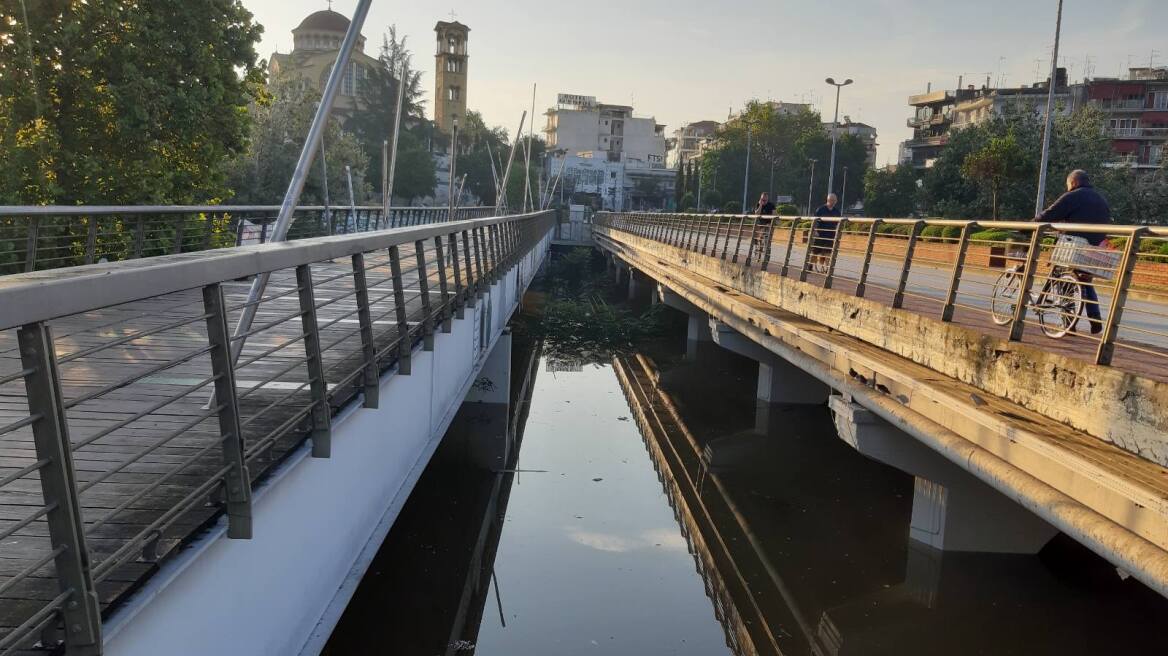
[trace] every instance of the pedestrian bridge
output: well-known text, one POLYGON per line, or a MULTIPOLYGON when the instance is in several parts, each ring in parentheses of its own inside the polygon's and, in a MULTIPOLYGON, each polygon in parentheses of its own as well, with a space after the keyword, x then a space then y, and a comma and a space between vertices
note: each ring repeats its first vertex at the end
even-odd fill
MULTIPOLYGON (((464 400, 496 404, 508 394, 509 337, 505 325, 547 251, 555 221, 551 212, 480 218, 481 209, 350 213, 353 222, 332 224, 325 210, 309 208, 305 223, 323 234, 288 242, 215 249, 214 239, 192 249, 176 224, 151 229, 153 215, 195 221, 202 235, 242 235, 243 228, 221 231, 204 208, 132 213, 142 221, 100 221, 128 211, 58 210, 41 214, 83 217, 48 236, 40 219, 20 224, 27 237, 23 272, 0 279, 0 654, 63 645, 67 654, 248 653, 317 653, 416 480, 464 400), (76 263, 79 236, 85 265, 56 268, 44 256, 60 243, 76 263), (267 274, 271 277, 260 299, 248 302, 248 280, 267 274), (250 309, 256 313, 250 328, 232 335, 227 326, 250 309), (167 242, 158 254, 149 235, 167 242)), ((488 463, 507 449, 505 432, 473 446, 488 463)))
POLYGON ((916 476, 911 537, 941 550, 1034 553, 1057 531, 1065 532, 1162 594, 1168 594, 1168 298, 1165 286, 1168 229, 1130 226, 1104 226, 1120 256, 1096 277, 1103 318, 1101 333, 1092 334, 1073 301, 1080 290, 1059 288, 1049 263, 1059 235, 1083 226, 987 222, 785 218, 762 222, 749 216, 600 213, 595 219, 594 240, 611 256, 618 282, 627 279, 632 297, 647 290, 655 299, 689 314, 691 348, 708 341, 759 361, 758 399, 761 404, 830 403, 841 438, 861 452, 916 476), (1013 296, 1001 279, 1004 268, 1013 267, 1013 296), (1060 340, 1047 337, 1070 325, 1078 324, 1060 340))

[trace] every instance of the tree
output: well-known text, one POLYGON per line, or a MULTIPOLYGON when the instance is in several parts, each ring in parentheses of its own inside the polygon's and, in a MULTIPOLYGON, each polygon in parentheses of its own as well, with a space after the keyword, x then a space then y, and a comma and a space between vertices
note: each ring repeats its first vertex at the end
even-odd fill
POLYGON ((224 161, 246 147, 249 119, 246 106, 262 92, 263 64, 256 61, 255 47, 262 31, 239 0, 197 0, 143 3, 126 0, 89 1, 41 0, 37 2, 0 4, 0 153, 0 203, 112 204, 209 202, 224 195, 224 161))
MULTIPOLYGON (((280 79, 270 87, 270 96, 251 107, 252 127, 248 149, 228 163, 228 184, 233 191, 232 201, 247 204, 279 204, 283 199, 320 99, 319 93, 296 79, 280 79)), ((369 199, 371 188, 366 182, 369 158, 354 135, 341 129, 340 120, 332 119, 328 122, 324 135, 330 201, 333 206, 348 204, 348 186, 345 165, 351 166, 356 203, 363 203, 369 199)), ((324 200, 324 185, 321 179, 321 160, 318 152, 300 198, 300 204, 322 204, 324 200)), ((408 168, 399 160, 399 171, 408 168)))
POLYGON ((1094 178, 1096 186, 1106 197, 1111 205, 1113 220, 1118 223, 1131 224, 1150 224, 1161 225, 1168 224, 1168 175, 1163 166, 1158 170, 1151 172, 1141 172, 1127 166, 1118 166, 1105 170, 1101 175, 1094 178))
POLYGON ((1003 185, 1026 177, 1026 166, 1028 162, 1022 149, 1019 145, 1016 136, 1011 132, 1004 136, 992 138, 986 145, 967 156, 962 165, 962 173, 966 177, 974 180, 987 189, 991 195, 992 219, 998 220, 998 196, 1003 185))
POLYGON ((918 193, 917 176, 911 165, 902 165, 892 168, 872 169, 867 172, 863 180, 864 190, 864 209, 867 216, 889 218, 901 218, 910 216, 916 209, 918 193))
POLYGON ((430 127, 425 118, 421 72, 412 70, 412 54, 406 46, 406 37, 397 38, 395 26, 390 26, 383 36, 383 43, 378 60, 379 66, 371 71, 368 79, 358 88, 360 107, 345 124, 345 128, 356 135, 364 150, 370 156, 368 178, 379 191, 383 185, 383 177, 381 152, 384 143, 392 144, 400 74, 403 63, 406 68, 405 93, 403 97, 403 114, 397 164, 395 171, 394 190, 396 197, 407 199, 430 195, 434 189, 433 162, 425 164, 421 155, 427 154, 427 137, 430 127), (408 159, 415 165, 431 169, 428 175, 423 171, 403 170, 403 163, 408 159))

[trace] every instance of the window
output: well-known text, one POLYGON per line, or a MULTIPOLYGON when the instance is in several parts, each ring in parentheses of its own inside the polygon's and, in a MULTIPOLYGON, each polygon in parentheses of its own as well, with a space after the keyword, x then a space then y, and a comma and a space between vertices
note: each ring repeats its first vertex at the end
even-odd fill
POLYGON ((460 98, 460 91, 459 87, 452 86, 447 88, 447 101, 458 101, 460 98))
POLYGON ((462 62, 458 60, 448 59, 446 61, 446 72, 457 73, 461 72, 462 68, 462 62))
POLYGON ((449 37, 447 43, 448 53, 453 54, 457 54, 457 47, 458 43, 456 39, 452 37, 449 37))
POLYGON ((1151 108, 1158 110, 1168 110, 1168 91, 1159 91, 1151 94, 1151 108))
POLYGON ((1114 136, 1136 136, 1138 132, 1138 119, 1130 118, 1124 119, 1109 119, 1109 126, 1110 130, 1114 136))

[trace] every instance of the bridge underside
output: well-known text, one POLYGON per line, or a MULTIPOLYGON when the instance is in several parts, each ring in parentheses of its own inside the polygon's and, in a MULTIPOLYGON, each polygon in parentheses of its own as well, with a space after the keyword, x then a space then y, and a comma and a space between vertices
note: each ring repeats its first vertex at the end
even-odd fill
MULTIPOLYGON (((763 391, 783 388, 772 380, 775 363, 797 370, 800 378, 787 387, 806 391, 808 378, 823 382, 838 395, 832 403, 843 438, 848 430, 868 447, 868 455, 881 458, 872 429, 892 430, 897 438, 921 444, 1028 512, 1003 533, 1027 545, 963 541, 960 526, 933 523, 934 537, 924 542, 942 548, 1028 551, 1049 537, 1046 524, 1065 532, 1161 592, 1168 590, 1168 470, 1148 458, 1163 459, 1166 390, 1160 381, 1042 351, 844 293, 647 239, 607 226, 596 227, 597 242, 622 267, 656 282, 667 303, 691 313, 691 328, 709 323, 709 331, 691 331, 691 340, 713 339, 721 326, 766 353, 757 357, 771 381, 760 380, 760 402, 815 402, 763 391), (857 420, 853 407, 879 421, 857 420)), ((932 493, 934 515, 961 517, 959 498, 973 499, 955 484, 932 493), (954 491, 947 510, 944 491, 954 491)), ((902 458, 898 465, 928 481, 941 477, 937 468, 914 471, 902 458)), ((974 506, 974 515, 1004 506, 974 506)), ((926 484, 917 497, 931 497, 926 484)))

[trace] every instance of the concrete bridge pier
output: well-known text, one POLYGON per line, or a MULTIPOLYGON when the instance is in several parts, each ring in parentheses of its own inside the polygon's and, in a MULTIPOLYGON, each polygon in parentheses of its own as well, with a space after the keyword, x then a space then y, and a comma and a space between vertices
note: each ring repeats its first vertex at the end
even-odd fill
POLYGON ((1054 527, 941 455, 844 396, 831 396, 829 403, 840 438, 864 455, 915 476, 913 503, 909 532, 911 539, 938 550, 995 553, 1036 554, 1058 531, 1054 527))
POLYGON ((508 328, 501 334, 466 396, 446 433, 439 453, 441 457, 457 461, 477 469, 496 471, 506 469, 512 446, 509 432, 512 338, 508 328))
POLYGON ((686 359, 690 361, 696 360, 699 346, 703 342, 708 343, 712 341, 709 326, 709 316, 703 311, 682 297, 657 283, 654 295, 666 306, 684 313, 688 316, 686 359))
POLYGON ((761 406, 778 405, 818 405, 826 402, 831 392, 831 388, 817 379, 746 337, 729 326, 710 317, 709 326, 712 341, 725 349, 758 362, 758 381, 756 389, 756 399, 761 406))

